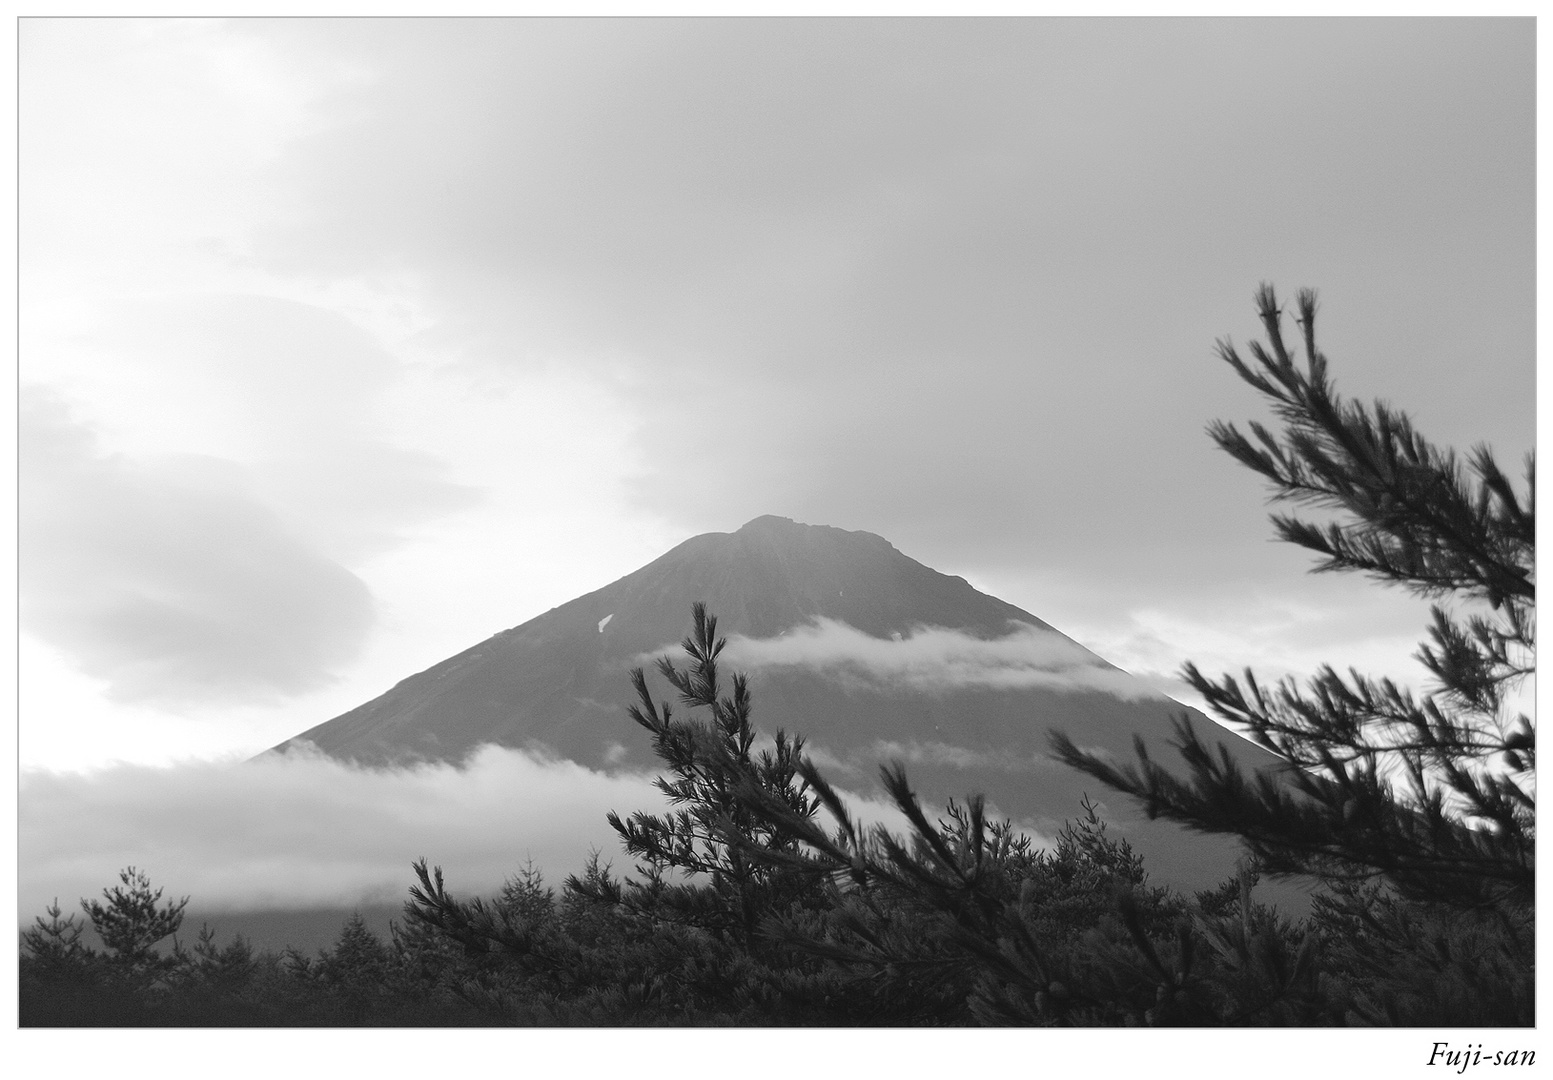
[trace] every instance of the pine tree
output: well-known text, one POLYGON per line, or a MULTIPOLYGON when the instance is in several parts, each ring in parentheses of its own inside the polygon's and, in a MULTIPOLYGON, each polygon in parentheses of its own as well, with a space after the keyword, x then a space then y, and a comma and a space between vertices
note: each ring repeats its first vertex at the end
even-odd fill
POLYGON ((46 908, 47 922, 42 916, 35 917, 35 925, 22 933, 24 969, 30 962, 34 973, 42 977, 58 978, 76 975, 83 966, 84 960, 92 952, 79 942, 85 928, 77 923, 75 914, 62 918, 63 913, 57 898, 46 908))
POLYGON ((1140 801, 1147 811, 1204 831, 1237 834, 1271 874, 1316 876, 1335 886, 1316 906, 1330 945, 1366 962, 1382 954, 1393 959, 1367 967, 1373 999, 1354 1005, 1353 1016, 1376 1022, 1469 1022, 1441 996, 1411 1012, 1398 1002, 1419 997, 1394 958, 1406 952, 1434 982, 1520 981, 1523 989, 1505 993, 1529 1010, 1535 831, 1535 729, 1533 720, 1510 706, 1510 692, 1535 669, 1534 458, 1528 454, 1521 493, 1482 444, 1463 458, 1424 439, 1407 416, 1381 401, 1367 407, 1338 395, 1315 339, 1315 293, 1302 290, 1297 299, 1303 365, 1285 339, 1275 290, 1264 284, 1256 300, 1267 343, 1251 343, 1248 362, 1228 340, 1218 343, 1219 357, 1270 402, 1283 430, 1214 422, 1208 432, 1221 448, 1271 482, 1274 501, 1332 511, 1334 519, 1319 523, 1279 511, 1271 516, 1277 536, 1319 555, 1316 572, 1355 572, 1434 600, 1427 638, 1417 653, 1433 684, 1419 696, 1390 680, 1324 667, 1301 688, 1293 679, 1266 686, 1249 670, 1214 681, 1189 662, 1182 672, 1216 714, 1289 763, 1285 772, 1249 778, 1178 723, 1176 743, 1190 771, 1180 778, 1149 758, 1140 741, 1137 763, 1123 766, 1078 749, 1064 733, 1052 737, 1058 758, 1140 801), (1439 927, 1424 953, 1392 931, 1408 920, 1439 927), (1386 923, 1365 915, 1378 896, 1410 908, 1406 919, 1386 923), (1380 939, 1354 951, 1342 928, 1362 927, 1380 939), (1488 935, 1494 947, 1463 947, 1488 935))
POLYGON ((1417 653, 1437 684, 1420 698, 1391 681, 1324 668, 1302 689, 1289 679, 1265 688, 1250 671, 1214 682, 1189 663, 1183 673, 1217 713, 1294 766, 1283 778, 1248 779, 1181 728, 1179 745, 1193 772, 1182 781, 1142 754, 1136 767, 1119 767, 1078 750, 1064 735, 1054 740, 1061 759, 1142 800, 1149 810, 1205 830, 1239 834, 1271 872, 1346 877, 1382 875, 1406 897, 1462 905, 1530 905, 1534 884, 1534 724, 1528 716, 1505 709, 1506 693, 1535 668, 1533 460, 1527 457, 1525 495, 1518 495, 1485 446, 1475 447, 1466 464, 1418 435, 1408 417, 1381 402, 1369 408, 1337 395, 1315 341, 1315 295, 1305 290, 1297 299, 1306 361, 1301 369, 1283 338, 1280 307, 1272 288, 1263 286, 1257 302, 1269 345, 1252 344, 1249 364, 1227 340, 1218 354, 1247 382, 1270 400, 1285 429, 1278 435, 1252 422, 1250 438, 1232 425, 1215 422, 1209 433, 1224 450, 1271 481, 1275 499, 1337 511, 1338 519, 1323 525, 1278 512, 1272 519, 1279 537, 1320 554, 1317 572, 1356 571, 1434 598, 1453 597, 1472 610, 1465 614, 1434 604, 1428 640, 1417 653))
POLYGON ((357 910, 346 920, 331 950, 320 950, 316 963, 311 966, 311 975, 332 992, 332 996, 349 1020, 359 1021, 387 1002, 390 995, 390 975, 394 973, 394 953, 370 928, 357 910))
POLYGON ((215 930, 206 923, 201 929, 186 963, 186 975, 190 976, 207 992, 219 994, 243 988, 252 978, 259 964, 250 942, 237 934, 225 948, 217 946, 215 930))
POLYGON ((618 878, 594 856, 583 874, 568 877, 558 903, 532 867, 512 877, 494 901, 456 899, 447 892, 441 871, 419 860, 406 914, 409 922, 460 944, 470 967, 455 992, 493 1017, 532 1023, 706 1022, 695 1018, 759 1017, 777 1023, 777 1004, 770 1000, 771 964, 786 961, 759 932, 767 916, 815 899, 819 878, 750 854, 794 851, 798 842, 752 813, 734 794, 747 783, 803 821, 818 807, 796 775, 803 742, 778 732, 770 748, 758 751, 747 680, 736 674, 725 696, 718 661, 727 641, 717 636, 717 620, 696 604, 693 633, 681 643, 690 661, 683 669, 664 657, 657 668, 686 706, 706 713, 680 719, 671 704, 655 701, 642 668, 631 673, 638 700, 628 715, 651 733, 654 749, 667 771, 657 785, 677 809, 663 815, 611 813, 608 819, 637 863, 637 877, 618 878))
POLYGON ((785 812, 750 786, 740 790, 755 810, 803 841, 800 853, 765 854, 826 872, 833 883, 828 905, 806 918, 775 918, 767 932, 862 977, 855 981, 846 1005, 853 1015, 871 1010, 870 1022, 1011 1025, 1313 1024, 1335 1020, 1316 972, 1316 937, 1248 899, 1253 873, 1241 872, 1234 902, 1211 895, 1215 910, 1187 903, 1168 889, 1148 886, 1142 860, 1124 840, 1114 839, 1086 800, 1083 816, 1067 824, 1051 850, 1038 850, 1009 823, 987 819, 980 795, 950 807, 936 825, 930 821, 898 762, 880 769, 884 786, 913 829, 908 839, 899 839, 880 826, 862 829, 811 761, 804 759, 799 771, 840 826, 833 836, 785 812))
MULTIPOLYGON (((797 773, 804 741, 777 731, 772 748, 755 753, 756 732, 751 722, 753 704, 745 674, 733 675, 730 696, 722 694, 718 659, 727 641, 717 636, 717 620, 698 602, 693 607, 693 632, 681 642, 690 663, 683 669, 664 656, 656 666, 686 708, 706 710, 704 716, 675 720, 671 704, 655 702, 642 668, 630 674, 639 702, 628 709, 631 718, 650 733, 654 751, 673 777, 659 777, 655 784, 677 810, 662 816, 638 812, 625 820, 612 811, 607 817, 629 853, 639 860, 640 881, 627 881, 622 889, 602 898, 689 925, 740 936, 746 946, 753 945, 761 918, 812 893, 817 877, 758 856, 761 851, 793 852, 798 841, 753 812, 736 794, 740 786, 752 786, 796 818, 812 819, 819 805, 797 773)), ((574 878, 568 884, 574 891, 583 885, 574 878)))
POLYGON ((175 903, 160 904, 163 888, 152 889, 148 876, 132 866, 119 871, 120 884, 103 890, 103 901, 82 899, 81 906, 110 954, 109 969, 115 979, 141 989, 150 987, 179 964, 177 945, 171 955, 161 956, 156 950, 157 943, 176 933, 182 923, 187 897, 175 903))

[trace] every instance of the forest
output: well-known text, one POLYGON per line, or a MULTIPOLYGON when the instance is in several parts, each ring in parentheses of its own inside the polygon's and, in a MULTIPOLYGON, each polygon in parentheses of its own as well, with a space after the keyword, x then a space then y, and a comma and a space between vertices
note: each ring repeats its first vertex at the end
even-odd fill
POLYGON ((182 911, 136 867, 68 916, 57 903, 21 933, 20 1004, 22 1026, 675 1025, 801 1026, 1529 1026, 1534 1024, 1535 728, 1509 696, 1535 669, 1533 460, 1520 492, 1483 447, 1463 457, 1427 442, 1401 411, 1340 398, 1315 343, 1315 294, 1298 294, 1296 342, 1286 341, 1280 301, 1267 285, 1257 296, 1265 340, 1219 356, 1269 403, 1282 427, 1212 425, 1215 443, 1270 484, 1276 501, 1330 511, 1329 521, 1273 514, 1276 536, 1316 554, 1318 572, 1355 573, 1435 600, 1420 657, 1435 684, 1420 696, 1388 680, 1324 668, 1303 685, 1183 671, 1217 715, 1288 763, 1281 775, 1247 776, 1181 726, 1175 736, 1188 773, 1174 774, 1143 752, 1127 765, 1084 753, 1065 732, 1052 735, 1052 755, 1163 818, 1241 839, 1247 853, 1236 875, 1190 896, 1152 882, 1143 860, 1084 803, 1049 848, 987 813, 981 796, 925 809, 902 765, 884 764, 880 781, 911 827, 905 836, 859 823, 795 734, 756 731, 750 680, 721 670, 717 617, 696 604, 682 656, 633 673, 631 719, 651 736, 669 812, 609 817, 632 869, 623 875, 598 853, 555 885, 532 866, 517 869, 496 896, 462 897, 437 866, 416 862, 402 918, 386 941, 352 918, 327 950, 263 952, 204 927, 189 943, 182 911), (1310 914, 1295 919, 1257 900, 1256 886, 1267 875, 1319 880, 1310 914))

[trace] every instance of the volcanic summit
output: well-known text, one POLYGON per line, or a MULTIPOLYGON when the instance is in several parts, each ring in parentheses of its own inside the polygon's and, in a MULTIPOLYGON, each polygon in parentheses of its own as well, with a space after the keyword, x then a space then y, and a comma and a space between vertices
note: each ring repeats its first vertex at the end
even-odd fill
POLYGON ((653 768, 648 736, 625 715, 633 699, 628 673, 662 655, 682 659, 677 643, 690 631, 692 603, 704 601, 730 641, 723 668, 749 671, 758 730, 800 733, 834 784, 863 794, 874 790, 879 762, 902 760, 918 792, 932 803, 981 791, 993 808, 1048 837, 1079 812, 1084 793, 1102 804, 1103 816, 1145 856, 1155 877, 1198 888, 1232 873, 1239 842, 1143 818, 1127 801, 1047 756, 1047 732, 1062 728, 1080 745, 1131 759, 1133 736, 1141 736, 1158 761, 1180 763, 1167 744, 1173 717, 1183 714, 1207 741, 1219 741, 1248 771, 1278 767, 1274 756, 1144 685, 1027 612, 913 560, 878 535, 763 516, 733 532, 696 535, 633 573, 503 632, 402 681, 381 696, 282 743, 278 751, 305 740, 331 756, 373 765, 461 760, 484 743, 536 750, 598 768, 653 768))

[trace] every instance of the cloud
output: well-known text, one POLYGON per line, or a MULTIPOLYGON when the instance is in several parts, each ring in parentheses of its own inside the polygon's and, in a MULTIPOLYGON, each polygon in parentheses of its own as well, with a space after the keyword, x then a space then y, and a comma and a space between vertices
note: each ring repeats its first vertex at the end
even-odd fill
POLYGON ((272 702, 329 686, 361 654, 378 607, 360 572, 429 522, 480 502, 480 490, 451 480, 441 457, 391 441, 383 413, 407 368, 373 336, 336 311, 269 295, 208 295, 104 301, 80 331, 42 336, 31 351, 49 358, 48 380, 24 391, 21 431, 23 616, 28 630, 67 653, 79 670, 106 680, 115 699, 170 706, 272 702))
POLYGON ((1045 688, 1068 692, 1103 692, 1128 700, 1160 696, 1153 688, 1110 666, 1059 633, 1016 622, 1009 634, 997 639, 981 639, 963 631, 936 627, 919 627, 909 636, 894 640, 878 639, 837 620, 821 619, 768 640, 731 636, 725 655, 729 662, 751 669, 805 667, 842 681, 855 680, 931 692, 973 687, 996 689, 1045 688))
POLYGON ((553 875, 579 868, 592 846, 611 856, 620 850, 604 818, 606 811, 653 807, 663 801, 643 775, 608 776, 568 762, 550 762, 520 751, 485 748, 462 769, 443 764, 392 770, 361 769, 320 755, 292 754, 237 764, 200 763, 163 768, 122 766, 84 775, 23 772, 19 789, 20 879, 24 913, 54 896, 93 895, 123 865, 134 863, 172 894, 193 896, 202 908, 300 907, 402 898, 413 877, 409 863, 422 855, 444 867, 455 889, 492 891, 529 856, 553 875))
MULTIPOLYGON (((901 837, 911 834, 908 818, 876 786, 869 797, 834 783, 838 774, 846 777, 849 784, 860 786, 879 777, 881 766, 900 760, 911 765, 946 766, 959 769, 992 769, 1011 772, 1026 772, 1063 767, 1046 755, 1034 754, 1024 757, 980 752, 937 741, 898 741, 881 739, 842 758, 822 745, 806 741, 803 752, 842 795, 855 822, 867 830, 879 825, 901 837)), ((985 805, 990 818, 1011 820, 1017 830, 1030 836, 1037 847, 1052 847, 1051 829, 1027 818, 1008 818, 990 798, 985 805)), ((944 806, 918 798, 929 821, 936 821, 946 815, 944 806)), ((753 748, 756 753, 772 750, 775 739, 763 733, 757 735, 753 748)))
MULTIPOLYGON (((190 895, 201 909, 223 910, 345 905, 405 899, 413 860, 422 856, 443 867, 450 886, 460 892, 490 893, 530 857, 556 885, 596 848, 622 873, 632 868, 605 816, 608 811, 661 813, 666 807, 649 774, 601 772, 519 750, 486 746, 461 767, 444 764, 374 770, 303 752, 235 764, 198 763, 169 767, 119 766, 83 775, 24 770, 19 784, 19 913, 28 920, 57 895, 69 907, 76 897, 96 895, 123 865, 136 865, 172 896, 190 895)), ((848 802, 859 820, 903 831, 904 819, 893 807, 849 795, 848 802)))
POLYGON ((446 464, 432 452, 398 445, 397 439, 419 439, 413 424, 394 424, 393 409, 415 367, 386 349, 380 340, 339 310, 271 295, 207 293, 104 301, 93 327, 72 337, 70 350, 50 374, 70 388, 115 448, 137 455, 194 451, 244 464, 254 494, 284 518, 290 530, 330 558, 359 561, 397 546, 407 528, 479 502, 479 490, 450 481, 446 464))
POLYGON ((372 620, 372 602, 365 584, 345 567, 316 553, 246 491, 243 470, 217 459, 188 455, 139 460, 99 452, 92 429, 74 421, 59 398, 44 391, 23 393, 20 427, 20 608, 23 627, 66 652, 82 671, 109 681, 108 693, 117 699, 175 704, 196 701, 260 700, 299 693, 329 682, 331 670, 354 657, 372 620))
POLYGON ((1136 676, 1174 699, 1209 712, 1206 703, 1179 675, 1188 659, 1213 681, 1226 673, 1239 677, 1248 666, 1265 686, 1285 677, 1302 684, 1326 663, 1343 672, 1352 666, 1367 675, 1388 677, 1416 691, 1425 689, 1432 680, 1415 655, 1428 616, 1427 603, 1407 593, 1352 589, 1351 585, 1330 577, 1307 583, 1299 596, 1284 595, 1270 589, 1247 590, 1237 607, 1201 615, 1183 605, 1172 611, 1140 607, 1127 612, 1126 623, 1105 628, 1069 625, 1068 629, 1096 650, 1126 666, 1136 676))
POLYGON ((1182 593, 1227 576, 1255 577, 1264 530, 1253 492, 1213 481, 1232 472, 1200 434, 1205 420, 1245 409, 1241 386, 1208 358, 1215 335, 1246 326, 1248 292, 1260 278, 1319 280, 1353 313, 1384 312, 1373 330, 1337 324, 1352 372, 1387 392, 1385 357, 1408 357, 1408 393, 1475 437, 1529 444, 1532 304, 1534 40, 1526 27, 1282 26, 1126 22, 937 26, 809 23, 709 24, 668 20, 650 24, 538 22, 349 28, 237 23, 230 33, 269 42, 308 70, 350 65, 369 73, 316 99, 328 129, 288 143, 273 175, 297 207, 255 250, 266 265, 344 276, 407 264, 421 272, 440 332, 483 360, 522 365, 559 356, 580 367, 631 367, 643 416, 636 438, 652 466, 637 481, 640 500, 699 528, 723 528, 772 510, 902 537, 976 535, 989 563, 1053 565, 1085 582, 1168 577, 1182 593), (1284 130, 1289 168, 1261 170, 1260 116, 1294 94, 1309 102, 1284 130), (708 444, 681 435, 710 416, 738 416, 738 438, 708 444), (1454 358, 1463 351, 1517 360, 1464 376, 1454 358), (1465 294, 1444 324, 1427 313, 1465 294), (1421 205, 1442 227, 1417 229, 1421 205), (1225 77, 1247 89, 1226 100, 1225 77))
POLYGON ((1007 771, 1030 771, 1038 768, 1055 766, 1053 760, 1043 755, 1032 754, 1027 758, 1019 758, 1006 753, 989 753, 935 741, 921 742, 914 740, 904 743, 891 740, 876 740, 866 754, 879 760, 898 760, 913 764, 942 765, 960 769, 997 769, 1007 771))

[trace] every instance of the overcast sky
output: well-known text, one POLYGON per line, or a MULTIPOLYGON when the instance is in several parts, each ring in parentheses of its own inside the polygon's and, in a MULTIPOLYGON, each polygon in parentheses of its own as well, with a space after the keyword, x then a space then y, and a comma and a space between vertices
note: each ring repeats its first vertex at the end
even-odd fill
POLYGON ((448 655, 628 573, 687 537, 770 513, 883 535, 906 554, 1026 609, 1126 668, 1159 680, 1181 664, 1305 673, 1324 661, 1406 676, 1427 615, 1420 601, 1350 579, 1311 578, 1305 554, 1270 541, 1263 486, 1209 443, 1206 423, 1263 416, 1255 395, 1212 355, 1216 337, 1253 338, 1257 284, 1320 289, 1319 335, 1341 391, 1394 401, 1442 444, 1490 443, 1513 471, 1534 440, 1534 28, 1525 20, 24 21, 21 27, 21 765, 59 772, 246 756, 350 708, 448 655))

